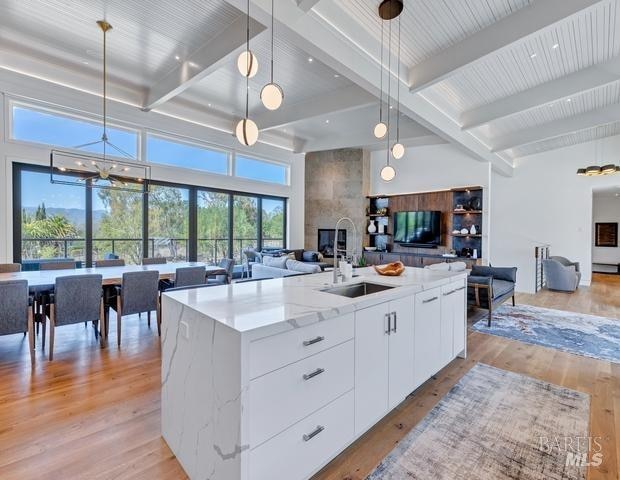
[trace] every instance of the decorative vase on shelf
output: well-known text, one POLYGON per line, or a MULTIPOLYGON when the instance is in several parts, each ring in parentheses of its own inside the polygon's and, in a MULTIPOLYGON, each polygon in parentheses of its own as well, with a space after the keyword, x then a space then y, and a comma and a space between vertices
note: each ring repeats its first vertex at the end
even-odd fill
POLYGON ((472 225, 470 229, 470 234, 475 235, 477 234, 477 230, 476 225, 472 225))
POLYGON ((367 230, 370 234, 376 233, 377 229, 374 220, 370 220, 367 230))

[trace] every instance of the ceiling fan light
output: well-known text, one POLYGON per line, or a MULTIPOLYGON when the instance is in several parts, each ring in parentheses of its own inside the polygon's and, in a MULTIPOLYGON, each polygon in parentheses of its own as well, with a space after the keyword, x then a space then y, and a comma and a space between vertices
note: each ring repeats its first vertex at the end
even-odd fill
POLYGON ((255 122, 248 118, 244 118, 237 123, 236 130, 236 136, 240 143, 246 146, 252 146, 257 142, 259 133, 258 128, 255 122))
POLYGON ((245 77, 251 78, 255 76, 258 70, 258 62, 256 57, 253 52, 249 50, 244 50, 239 56, 237 62, 237 66, 240 73, 245 77))
POLYGON ((395 169, 390 165, 385 165, 380 172, 381 179, 388 182, 394 179, 396 174, 395 169))
POLYGON ((274 83, 269 83, 263 87, 260 94, 261 100, 264 106, 268 109, 273 111, 278 109, 281 105, 283 101, 284 96, 282 88, 278 85, 274 83))
POLYGON ((374 132, 373 130, 374 136, 378 139, 380 139, 384 138, 387 133, 387 129, 388 130, 387 126, 384 122, 380 122, 375 125, 374 130, 374 132))
POLYGON ((607 175, 612 174, 616 172, 616 166, 613 164, 602 165, 601 170, 602 174, 607 175))
POLYGON ((405 148, 402 144, 398 142, 398 143, 394 144, 392 148, 392 154, 395 159, 400 159, 404 156, 405 152, 405 148))
POLYGON ((586 175, 591 176, 600 175, 601 173, 601 168, 598 166, 590 166, 586 168, 586 175))

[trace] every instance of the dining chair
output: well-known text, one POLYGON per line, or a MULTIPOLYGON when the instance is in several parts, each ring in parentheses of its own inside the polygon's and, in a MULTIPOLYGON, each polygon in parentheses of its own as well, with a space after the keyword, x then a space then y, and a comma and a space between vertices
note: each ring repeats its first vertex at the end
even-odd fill
POLYGON ((175 278, 173 285, 174 288, 198 285, 206 284, 206 268, 203 266, 193 266, 189 267, 181 267, 176 269, 175 278))
POLYGON ((149 258, 143 258, 142 261, 142 265, 153 265, 166 264, 168 260, 164 257, 151 257, 149 258))
POLYGON ((7 335, 27 332, 30 352, 31 364, 34 368, 35 359, 34 342, 33 312, 30 306, 32 300, 28 292, 28 284, 27 280, 10 280, 6 281, 0 281, 0 335, 7 335))
POLYGON ((57 262, 48 262, 40 264, 40 270, 43 271, 59 270, 68 269, 76 269, 76 261, 59 261, 57 262))
MULTIPOLYGON (((156 312, 158 332, 161 336, 160 300, 159 293, 159 272, 150 270, 148 271, 128 272, 123 274, 121 285, 117 287, 117 300, 116 309, 117 323, 117 343, 119 347, 121 343, 121 324, 122 316, 147 312, 149 321, 152 310, 156 312)), ((106 322, 105 335, 107 339, 108 325, 106 322)))
POLYGON ((54 293, 50 295, 49 316, 50 320, 49 341, 49 361, 53 360, 55 333, 55 328, 59 326, 92 321, 95 327, 95 335, 98 336, 97 327, 101 332, 105 331, 105 324, 102 283, 103 276, 99 274, 83 274, 77 275, 64 276, 56 278, 54 293))
POLYGON ((0 273, 10 273, 21 272, 21 264, 17 263, 8 263, 6 264, 0 264, 0 273))
POLYGON ((118 267, 125 266, 125 260, 123 259, 103 259, 101 260, 97 260, 94 262, 94 266, 97 267, 118 267))
POLYGON ((230 284, 232 280, 234 265, 235 267, 235 261, 232 259, 223 259, 219 262, 218 266, 226 270, 226 274, 219 274, 214 276, 216 277, 212 279, 208 279, 207 283, 210 285, 223 285, 230 284))

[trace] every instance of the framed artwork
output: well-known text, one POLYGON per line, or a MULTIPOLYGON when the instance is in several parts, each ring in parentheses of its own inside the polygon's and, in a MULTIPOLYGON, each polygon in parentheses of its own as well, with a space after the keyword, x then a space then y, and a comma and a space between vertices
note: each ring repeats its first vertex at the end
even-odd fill
POLYGON ((596 222, 595 225, 595 246, 600 247, 618 247, 618 222, 596 222))

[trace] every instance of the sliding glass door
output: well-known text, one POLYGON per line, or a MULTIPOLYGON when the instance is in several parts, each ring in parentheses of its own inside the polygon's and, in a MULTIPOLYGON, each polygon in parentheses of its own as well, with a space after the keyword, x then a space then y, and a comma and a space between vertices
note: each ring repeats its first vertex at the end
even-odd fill
POLYGON ((241 195, 234 195, 233 200, 233 243, 232 258, 239 264, 242 260, 242 255, 244 249, 251 248, 259 248, 259 239, 258 234, 259 216, 258 204, 259 200, 257 197, 241 195))
POLYGON ((148 201, 149 257, 165 257, 169 262, 189 260, 189 190, 185 188, 156 185, 151 185, 148 201))
POLYGON ((230 195, 226 193, 198 190, 197 195, 197 260, 203 262, 216 264, 220 260, 224 258, 228 258, 230 234, 229 230, 229 217, 230 195))
POLYGON ((262 248, 271 247, 280 248, 284 247, 285 233, 285 212, 286 204, 283 199, 262 198, 261 202, 261 206, 262 216, 261 214, 262 225, 261 229, 262 235, 262 248))

